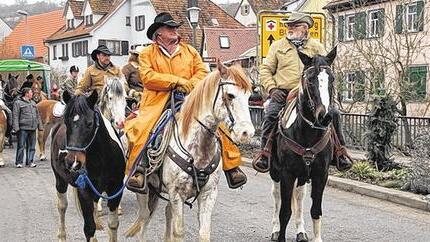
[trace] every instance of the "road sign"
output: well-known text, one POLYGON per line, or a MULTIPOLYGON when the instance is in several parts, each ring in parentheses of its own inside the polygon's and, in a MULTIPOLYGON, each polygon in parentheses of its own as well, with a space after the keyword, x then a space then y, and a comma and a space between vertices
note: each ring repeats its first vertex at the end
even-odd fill
MULTIPOLYGON (((270 45, 276 40, 283 38, 287 32, 287 25, 285 22, 289 16, 290 12, 282 11, 278 11, 264 11, 260 12, 258 17, 259 21, 258 23, 259 43, 259 49, 258 53, 260 60, 261 60, 267 56, 270 45)), ((323 45, 325 42, 325 15, 321 13, 310 13, 314 21, 314 26, 309 29, 309 34, 311 38, 319 40, 323 45)))
POLYGON ((208 63, 216 63, 217 62, 217 58, 215 57, 203 57, 203 62, 208 63))
POLYGON ((24 59, 34 59, 35 57, 35 50, 34 46, 28 45, 23 45, 25 46, 21 46, 20 49, 21 58, 24 59))

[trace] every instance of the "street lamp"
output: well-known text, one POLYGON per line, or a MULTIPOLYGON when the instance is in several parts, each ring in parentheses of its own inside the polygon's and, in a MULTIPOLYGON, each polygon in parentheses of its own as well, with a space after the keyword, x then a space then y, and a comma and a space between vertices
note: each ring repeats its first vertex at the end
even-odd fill
POLYGON ((193 29, 193 35, 192 37, 193 45, 196 49, 196 29, 198 25, 199 16, 201 9, 197 7, 194 6, 187 9, 187 10, 189 14, 189 20, 193 29))
POLYGON ((21 15, 25 16, 26 26, 26 32, 27 44, 30 44, 29 31, 28 18, 28 14, 29 16, 28 12, 27 12, 23 10, 18 10, 15 12, 19 15, 21 15))

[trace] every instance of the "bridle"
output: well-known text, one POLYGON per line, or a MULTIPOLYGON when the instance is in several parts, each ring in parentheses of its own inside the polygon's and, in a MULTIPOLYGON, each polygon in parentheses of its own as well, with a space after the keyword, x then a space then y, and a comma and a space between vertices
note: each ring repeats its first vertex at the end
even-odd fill
POLYGON ((230 124, 228 125, 229 131, 232 131, 234 126, 236 123, 235 119, 233 116, 230 103, 231 103, 232 99, 227 96, 227 93, 224 92, 224 88, 222 88, 226 85, 232 85, 237 86, 236 82, 222 81, 222 78, 219 82, 217 90, 213 103, 212 108, 213 112, 215 112, 215 108, 216 102, 218 98, 220 91, 222 94, 222 103, 225 107, 227 111, 230 124))
MULTIPOLYGON (((301 88, 304 89, 304 90, 308 97, 308 101, 309 107, 313 114, 315 112, 316 107, 315 103, 316 103, 310 94, 309 87, 309 80, 307 76, 308 71, 316 68, 315 66, 311 66, 303 71, 303 73, 301 81, 301 88)), ((299 105, 298 112, 299 114, 302 118, 310 127, 314 129, 327 130, 327 127, 322 127, 315 124, 317 117, 314 117, 315 121, 313 122, 312 122, 304 116, 303 111, 303 107, 300 107, 300 94, 298 98, 299 98, 298 107, 299 105)), ((321 65, 320 68, 323 68, 331 70, 331 67, 327 65, 321 65)))
POLYGON ((67 141, 67 137, 66 140, 66 145, 65 149, 68 151, 85 152, 93 142, 98 132, 100 125, 100 113, 98 109, 97 108, 94 110, 95 116, 95 121, 96 127, 92 137, 88 144, 83 147, 68 146, 67 141))

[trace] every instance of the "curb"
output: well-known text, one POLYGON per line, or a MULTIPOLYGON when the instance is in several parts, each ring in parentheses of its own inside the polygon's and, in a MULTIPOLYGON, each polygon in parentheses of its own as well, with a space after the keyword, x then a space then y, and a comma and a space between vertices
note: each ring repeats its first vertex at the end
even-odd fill
MULTIPOLYGON (((328 183, 329 186, 335 188, 345 191, 380 199, 388 201, 405 206, 430 212, 430 201, 425 200, 424 196, 411 193, 407 192, 400 191, 366 183, 348 179, 333 176, 329 176, 328 183)), ((252 168, 252 160, 243 156, 243 164, 244 166, 252 168)))

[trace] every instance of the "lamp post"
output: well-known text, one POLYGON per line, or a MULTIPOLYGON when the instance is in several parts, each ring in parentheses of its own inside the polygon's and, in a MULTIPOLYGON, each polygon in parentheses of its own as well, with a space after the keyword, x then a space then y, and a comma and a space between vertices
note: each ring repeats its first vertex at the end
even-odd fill
POLYGON ((189 20, 193 29, 193 33, 192 40, 194 48, 196 48, 196 29, 198 25, 199 16, 201 9, 197 7, 194 6, 187 9, 189 16, 189 20))
POLYGON ((30 44, 29 32, 28 17, 28 12, 27 12, 23 10, 18 10, 15 12, 19 15, 21 15, 25 16, 26 28, 26 34, 27 44, 30 44))

